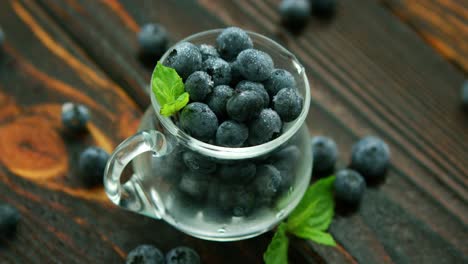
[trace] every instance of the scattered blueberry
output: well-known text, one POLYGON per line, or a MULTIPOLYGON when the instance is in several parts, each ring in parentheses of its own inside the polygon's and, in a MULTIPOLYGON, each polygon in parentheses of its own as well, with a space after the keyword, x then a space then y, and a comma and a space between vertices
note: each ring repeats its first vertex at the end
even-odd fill
POLYGON ((200 258, 197 252, 194 250, 190 248, 186 247, 178 247, 169 251, 166 255, 166 264, 200 264, 201 262, 200 258))
POLYGON ((89 187, 97 185, 103 183, 103 177, 106 165, 109 158, 109 154, 101 148, 97 147, 88 147, 80 154, 79 159, 78 166, 79 170, 79 174, 84 184, 89 187))
POLYGON ((366 184, 362 176, 358 172, 349 169, 345 169, 340 171, 336 174, 336 178, 334 183, 335 195, 338 200, 347 204, 354 205, 358 205, 363 196, 364 192, 366 188, 366 184))
POLYGON ((221 34, 217 37, 216 41, 218 50, 222 58, 228 61, 234 60, 240 52, 246 49, 249 49, 253 47, 252 41, 247 33, 243 30, 239 28, 235 27, 230 27, 223 30, 221 34))
POLYGON ((292 121, 297 118, 300 114, 302 110, 303 104, 303 99, 298 93, 296 89, 292 88, 282 88, 273 99, 273 109, 277 112, 284 122, 288 122, 292 121))
POLYGON ((461 93, 462 95, 462 100, 463 104, 467 109, 468 107, 468 80, 464 80, 466 81, 463 84, 461 93))
POLYGON ((259 117, 251 122, 249 126, 249 136, 248 141, 250 145, 257 145, 265 143, 269 141, 276 135, 281 131, 282 126, 282 122, 280 117, 274 110, 270 109, 263 109, 260 113, 259 117))
POLYGON ((210 181, 209 177, 205 174, 195 172, 191 171, 185 171, 179 183, 179 189, 184 193, 195 199, 200 200, 204 197, 207 192, 209 185, 210 181))
POLYGON ((199 49, 202 56, 202 60, 204 61, 208 59, 208 58, 215 57, 219 57, 219 56, 218 52, 214 46, 206 44, 201 44, 200 46, 199 44, 199 49))
POLYGON ((90 118, 90 114, 88 108, 84 105, 67 102, 62 105, 62 109, 61 118, 63 124, 66 130, 70 132, 77 133, 82 132, 86 130, 86 125, 90 118))
POLYGON ((185 82, 185 89, 189 94, 191 101, 204 101, 207 95, 211 93, 213 86, 213 81, 210 75, 205 72, 201 71, 196 71, 189 76, 185 82))
POLYGON ((240 66, 240 71, 243 77, 251 81, 263 81, 269 78, 274 68, 274 64, 272 58, 265 52, 254 49, 248 49, 243 51, 239 54, 237 59, 240 66))
POLYGON ((283 24, 291 29, 296 30, 303 28, 306 24, 311 12, 311 9, 309 0, 283 0, 279 6, 279 10, 283 24))
POLYGON ((0 203, 0 237, 3 237, 8 236, 13 234, 19 221, 21 218, 21 216, 19 212, 16 208, 9 204, 4 203, 0 203))
POLYGON ((330 138, 323 136, 317 136, 312 138, 311 142, 313 155, 313 171, 317 173, 327 173, 332 172, 335 166, 338 156, 338 151, 336 143, 330 138))
POLYGON ((240 91, 245 91, 249 90, 254 91, 260 94, 263 100, 263 106, 264 108, 268 107, 270 103, 270 99, 269 95, 262 84, 261 83, 244 80, 244 81, 239 82, 236 87, 236 90, 240 91))
POLYGON ((236 91, 232 97, 228 101, 226 106, 227 112, 230 118, 237 121, 241 122, 258 117, 263 107, 263 99, 259 93, 252 91, 248 91, 238 92, 236 91))
POLYGON ((256 178, 254 182, 257 192, 261 198, 270 198, 276 195, 281 185, 281 177, 280 173, 274 166, 270 165, 261 165, 257 167, 256 178))
POLYGON ((236 86, 242 79, 243 81, 243 77, 240 71, 240 65, 236 59, 235 61, 234 61, 230 63, 231 71, 231 81, 230 83, 232 87, 236 86))
POLYGON ((271 97, 275 96, 281 89, 285 88, 289 88, 296 87, 296 82, 293 76, 290 72, 283 69, 275 69, 270 76, 264 83, 264 87, 271 97))
POLYGON ((332 17, 334 14, 336 10, 337 0, 311 0, 312 6, 312 13, 318 17, 327 18, 332 17))
POLYGON ((375 180, 375 181, 383 179, 384 175, 387 170, 390 163, 390 151, 388 146, 385 142, 378 138, 373 136, 368 136, 355 143, 352 148, 351 163, 350 167, 358 172, 368 180, 375 180))
POLYGON ((126 260, 126 264, 165 264, 165 259, 163 253, 157 248, 151 245, 141 245, 129 252, 129 253, 126 260))
POLYGON ((207 100, 207 104, 216 115, 217 115, 218 119, 221 119, 226 117, 226 106, 227 102, 232 95, 233 97, 234 91, 231 87, 230 87, 226 85, 219 85, 214 88, 212 93, 210 95, 207 100))
POLYGON ((220 168, 219 173, 219 177, 224 183, 228 183, 245 184, 249 182, 253 179, 256 173, 256 165, 251 162, 235 162, 237 163, 222 165, 220 168))
POLYGON ((218 120, 215 114, 207 105, 202 103, 195 102, 189 104, 185 107, 183 109, 180 115, 180 127, 187 133, 197 139, 204 141, 208 141, 213 138, 215 134, 218 127, 218 120))
POLYGON ((216 162, 212 161, 207 157, 197 153, 189 151, 183 153, 183 159, 184 163, 191 171, 203 174, 208 174, 213 173, 216 169, 216 162))
POLYGON ((230 83, 231 79, 231 73, 230 64, 224 60, 220 58, 214 57, 212 57, 203 62, 202 67, 203 70, 209 74, 212 78, 215 86, 220 85, 226 85, 230 83))
POLYGON ((220 146, 231 147, 241 147, 247 139, 249 134, 248 129, 244 124, 231 120, 229 120, 222 123, 218 128, 216 134, 216 141, 215 139, 216 144, 220 146))
POLYGON ((196 71, 201 69, 202 63, 202 56, 197 46, 193 45, 192 43, 186 42, 181 42, 174 47, 170 52, 167 57, 164 64, 169 67, 174 68, 181 77, 185 80, 191 74, 196 71))
POLYGON ((167 49, 168 41, 168 36, 167 32, 164 27, 159 24, 154 23, 150 23, 143 26, 138 34, 138 40, 141 50, 144 55, 147 55, 152 57, 157 58, 161 57, 167 49))

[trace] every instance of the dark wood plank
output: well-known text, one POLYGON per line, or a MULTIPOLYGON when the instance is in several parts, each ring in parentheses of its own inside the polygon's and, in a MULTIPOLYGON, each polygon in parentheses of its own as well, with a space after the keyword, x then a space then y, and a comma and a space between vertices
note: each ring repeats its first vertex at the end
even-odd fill
MULTIPOLYGON (((148 72, 141 67, 136 57, 137 50, 134 36, 137 26, 147 21, 159 21, 167 27, 175 40, 202 30, 234 24, 271 36, 296 53, 306 66, 313 85, 314 107, 309 118, 309 123, 314 134, 327 134, 337 139, 342 153, 340 166, 345 166, 351 145, 358 137, 368 133, 378 134, 390 143, 394 156, 393 165, 386 183, 377 190, 370 190, 360 213, 348 218, 338 217, 331 227, 340 244, 338 248, 324 248, 298 240, 292 242, 292 258, 298 263, 359 261, 369 263, 396 262, 432 262, 453 263, 466 261, 467 247, 465 242, 467 230, 466 199, 466 168, 463 162, 467 154, 465 117, 457 108, 458 84, 464 76, 437 56, 404 25, 376 3, 365 0, 357 7, 347 2, 342 3, 336 21, 326 27, 313 20, 302 36, 296 38, 284 32, 278 27, 277 2, 263 1, 200 1, 196 3, 189 1, 159 1, 155 2, 115 1, 65 1, 41 0, 42 5, 104 70, 135 97, 141 87, 138 81, 128 81, 148 78, 148 72), (127 68, 114 57, 121 56, 119 60, 133 66, 127 68), (97 32, 90 35, 85 29, 97 32)), ((201 242, 176 233, 172 241, 163 241, 152 234, 130 235, 140 217, 118 212, 118 216, 129 218, 115 225, 124 224, 127 230, 119 230, 120 236, 112 236, 110 240, 126 250, 146 240, 164 249, 180 242, 182 238, 200 251, 208 263, 220 263, 221 258, 209 253, 217 250, 225 250, 229 260, 241 259, 247 263, 259 263, 261 254, 268 242, 269 235, 220 247, 217 243, 201 242)), ((146 219, 148 223, 164 230, 167 225, 146 219)), ((112 228, 103 228, 103 234, 113 234, 112 228)))
POLYGON ((410 26, 435 49, 446 58, 461 68, 468 73, 468 1, 464 0, 457 1, 455 0, 442 0, 444 1, 430 0, 410 1, 408 0, 380 0, 386 6, 397 16, 410 26))

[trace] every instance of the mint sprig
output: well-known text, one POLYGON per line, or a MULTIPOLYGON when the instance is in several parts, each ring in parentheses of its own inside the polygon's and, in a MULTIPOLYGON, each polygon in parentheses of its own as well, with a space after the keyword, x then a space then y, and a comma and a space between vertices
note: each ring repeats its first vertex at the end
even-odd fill
POLYGON ((162 115, 167 117, 172 115, 177 112, 185 106, 189 101, 189 94, 185 92, 184 85, 182 79, 173 68, 167 67, 158 62, 152 77, 152 90, 157 100, 161 107, 160 112, 162 115))
POLYGON ((305 239, 311 240, 319 244, 330 246, 335 246, 336 244, 331 234, 327 233, 326 231, 331 223, 334 213, 333 188, 333 184, 335 180, 335 176, 331 176, 320 180, 308 188, 301 201, 285 222, 282 222, 279 226, 263 257, 265 264, 286 264, 289 240, 287 234, 290 234, 305 239))

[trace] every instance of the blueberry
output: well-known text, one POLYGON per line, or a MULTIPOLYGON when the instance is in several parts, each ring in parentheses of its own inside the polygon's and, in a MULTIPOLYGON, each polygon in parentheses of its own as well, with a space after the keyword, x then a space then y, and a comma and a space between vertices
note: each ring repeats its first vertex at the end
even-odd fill
POLYGON ((352 150, 351 159, 351 163, 350 167, 358 172, 368 180, 373 180, 377 181, 383 179, 384 175, 388 168, 390 163, 390 151, 388 145, 380 139, 376 137, 372 136, 367 136, 359 141, 353 145, 352 150))
POLYGON ((243 51, 239 54, 237 59, 240 66, 240 71, 243 77, 251 81, 263 81, 267 79, 271 74, 274 68, 273 60, 267 53, 254 49, 248 49, 243 51))
POLYGON ((358 172, 349 169, 345 169, 340 171, 336 174, 336 178, 334 184, 335 192, 335 196, 338 200, 347 204, 353 205, 357 205, 363 197, 364 192, 366 188, 366 184, 362 176, 358 172))
POLYGON ((255 193, 247 188, 240 186, 233 185, 229 186, 225 186, 219 194, 219 203, 220 207, 232 214, 232 216, 238 217, 247 216, 252 210, 255 203, 255 193))
POLYGON ((248 138, 248 128, 244 124, 231 120, 229 120, 222 123, 218 128, 216 135, 216 139, 215 141, 217 145, 227 147, 241 147, 248 138))
POLYGON ((225 118, 226 116, 226 104, 230 97, 234 95, 234 90, 230 87, 226 85, 221 85, 214 87, 213 91, 207 100, 207 104, 210 108, 216 115, 219 119, 225 118))
POLYGON ((180 121, 179 125, 185 132, 197 139, 204 141, 208 141, 213 138, 215 134, 218 127, 218 120, 215 114, 207 105, 202 103, 195 102, 189 104, 185 107, 183 109, 180 115, 180 121))
POLYGON ((215 86, 220 85, 226 85, 230 83, 231 79, 231 73, 230 64, 224 60, 220 58, 212 57, 203 62, 202 67, 203 70, 209 74, 212 78, 215 86))
POLYGON ((178 247, 169 251, 166 255, 166 264, 200 264, 201 262, 200 258, 197 252, 194 250, 190 248, 186 247, 178 247))
POLYGON ((219 177, 224 183, 228 183, 245 184, 249 182, 253 179, 256 173, 256 165, 251 162, 237 162, 233 164, 228 164, 221 166, 221 167, 218 173, 219 177))
POLYGON ((273 99, 273 108, 279 115, 284 122, 288 122, 292 121, 297 118, 300 114, 302 110, 303 106, 303 99, 298 93, 296 89, 292 88, 282 88, 273 99))
POLYGON ((189 196, 198 200, 202 200, 207 193, 210 181, 209 177, 205 174, 200 173, 191 171, 185 171, 183 174, 178 186, 181 191, 189 196))
POLYGON ((2 47, 5 41, 5 35, 2 29, 0 27, 0 48, 2 47))
POLYGON ((3 237, 12 235, 16 229, 16 227, 18 223, 21 218, 21 216, 19 212, 16 208, 9 204, 4 203, 0 203, 0 238, 3 237))
POLYGON ((290 188, 292 184, 293 179, 296 173, 296 169, 302 154, 300 150, 296 145, 290 145, 274 153, 270 158, 270 160, 275 168, 277 168, 280 173, 281 177, 281 181, 280 190, 286 190, 290 188))
POLYGON ((193 45, 192 43, 186 42, 181 42, 174 47, 170 52, 167 57, 164 63, 166 67, 167 66, 175 69, 180 76, 185 80, 189 75, 198 70, 201 69, 202 63, 202 56, 197 46, 193 45))
POLYGON ((185 165, 192 171, 198 173, 204 174, 208 174, 213 173, 216 169, 216 163, 207 157, 197 153, 189 151, 183 153, 183 160, 185 165))
POLYGON ((311 142, 313 155, 313 171, 319 173, 327 173, 332 172, 335 166, 338 156, 338 152, 336 143, 330 138, 323 136, 317 136, 312 138, 311 142))
POLYGON ((240 71, 240 65, 236 59, 235 61, 234 61, 230 63, 231 71, 231 81, 230 83, 232 87, 236 86, 242 79, 243 81, 243 77, 240 71))
POLYGON ((240 91, 244 91, 249 90, 254 91, 260 94, 263 100, 263 107, 265 108, 269 106, 270 102, 270 98, 267 92, 264 87, 261 83, 244 80, 244 81, 239 82, 236 87, 236 90, 240 91))
POLYGON ((88 120, 89 122, 90 116, 89 111, 87 107, 83 105, 68 102, 62 105, 62 110, 61 117, 62 123, 68 132, 77 133, 85 131, 88 120))
POLYGON ((244 91, 242 92, 235 92, 233 96, 228 100, 226 107, 228 116, 234 120, 241 122, 258 117, 263 107, 263 99, 259 93, 252 91, 244 91))
POLYGON ((80 154, 78 164, 79 174, 82 181, 86 186, 91 187, 103 183, 103 177, 106 165, 109 158, 109 154, 101 148, 97 147, 88 147, 80 154))
POLYGON ((295 30, 303 28, 305 26, 310 15, 311 9, 309 0, 283 0, 279 6, 279 10, 283 24, 292 29, 295 30))
POLYGON ((462 98, 462 102, 464 106, 468 109, 468 80, 464 80, 466 81, 463 83, 461 94, 462 98))
POLYGON ((213 86, 213 81, 210 75, 205 72, 201 71, 196 71, 189 76, 185 82, 185 89, 189 94, 191 101, 204 101, 207 95, 211 93, 213 86))
POLYGON ((269 141, 273 138, 280 133, 282 126, 281 118, 274 110, 270 109, 263 109, 260 113, 259 117, 251 122, 249 126, 249 136, 248 141, 250 145, 257 145, 265 143, 269 141))
POLYGON ((215 57, 219 57, 219 56, 218 52, 214 46, 206 44, 201 44, 200 46, 199 44, 199 49, 202 56, 202 60, 204 61, 208 59, 208 58, 215 57))
POLYGON ((141 245, 129 252, 129 253, 126 260, 126 264, 165 264, 165 259, 163 253, 157 248, 151 245, 141 245))
POLYGON ((247 33, 243 30, 239 28, 235 27, 230 27, 223 30, 221 34, 217 37, 216 41, 218 50, 222 58, 228 61, 234 60, 239 53, 245 49, 249 49, 253 47, 252 41, 247 33))
POLYGON ((283 69, 275 69, 270 76, 264 83, 264 86, 266 90, 271 97, 275 96, 278 92, 280 90, 284 88, 292 87, 296 87, 296 82, 293 76, 290 72, 283 69))
POLYGON ((279 171, 274 166, 270 165, 261 165, 257 167, 257 169, 254 184, 255 187, 259 196, 264 199, 266 198, 270 198, 276 195, 281 185, 281 175, 279 171))
POLYGON ((312 13, 318 17, 327 18, 332 17, 334 14, 336 10, 337 0, 312 0, 312 13))
POLYGON ((141 50, 144 55, 147 55, 152 57, 157 58, 161 57, 167 49, 168 41, 168 36, 167 32, 161 24, 151 23, 143 26, 138 34, 138 40, 141 50))

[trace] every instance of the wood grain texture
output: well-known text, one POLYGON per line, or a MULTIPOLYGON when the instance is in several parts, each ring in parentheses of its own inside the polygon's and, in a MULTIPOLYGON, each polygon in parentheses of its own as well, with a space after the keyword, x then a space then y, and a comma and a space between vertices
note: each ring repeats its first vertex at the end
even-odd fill
MULTIPOLYGON (((359 213, 350 216, 338 215, 330 228, 340 245, 336 248, 324 247, 297 239, 291 241, 290 263, 462 263, 467 261, 468 246, 465 242, 468 231, 467 188, 468 126, 466 115, 458 108, 458 90, 464 74, 449 65, 406 26, 375 1, 363 0, 358 7, 349 1, 342 1, 336 19, 328 25, 312 19, 302 35, 294 36, 281 29, 276 8, 279 1, 187 1, 143 1, 39 0, 40 9, 30 0, 1 3, 0 23, 12 36, 7 46, 7 57, 0 69, 1 111, 1 120, 17 120, 11 116, 20 116, 21 120, 4 125, 12 135, 17 127, 37 127, 28 118, 47 121, 41 138, 56 138, 60 130, 57 113, 61 102, 73 97, 90 106, 99 114, 94 120, 91 137, 83 140, 112 146, 134 131, 136 124, 135 117, 139 112, 118 95, 123 89, 141 106, 148 105, 143 89, 149 78, 149 71, 138 61, 135 34, 141 25, 149 21, 161 22, 168 30, 174 42, 195 32, 232 25, 240 26, 272 37, 296 54, 305 66, 312 86, 313 103, 308 121, 312 134, 323 134, 336 138, 341 154, 339 167, 346 167, 352 143, 365 134, 377 134, 390 144, 393 155, 392 167, 385 185, 370 188, 359 213), (25 90, 17 87, 33 87, 38 95, 33 100, 25 90), (29 37, 30 46, 23 43, 23 36, 29 37), (82 64, 91 70, 81 70, 82 64)), ((178 245, 190 245, 199 251, 205 263, 259 263, 271 234, 241 242, 221 244, 194 239, 180 233, 163 223, 117 209, 89 193, 101 193, 80 188, 69 173, 64 175, 62 171, 73 171, 73 162, 69 162, 66 169, 56 165, 47 167, 56 169, 48 174, 53 181, 37 181, 38 176, 23 177, 1 163, 0 198, 16 204, 26 216, 16 240, 8 243, 0 253, 9 262, 35 263, 41 261, 75 263, 90 262, 119 263, 129 250, 141 243, 151 243, 165 250, 178 245)), ((50 149, 27 148, 35 142, 25 131, 26 144, 12 144, 28 157, 46 150, 45 163, 64 164, 58 159, 52 159, 66 147, 69 160, 76 159, 76 151, 83 146, 74 140, 66 140, 50 149)))
POLYGON ((464 0, 419 0, 415 1, 409 0, 381 0, 393 13, 407 23, 431 45, 435 49, 446 58, 461 68, 468 73, 468 1, 464 0))

